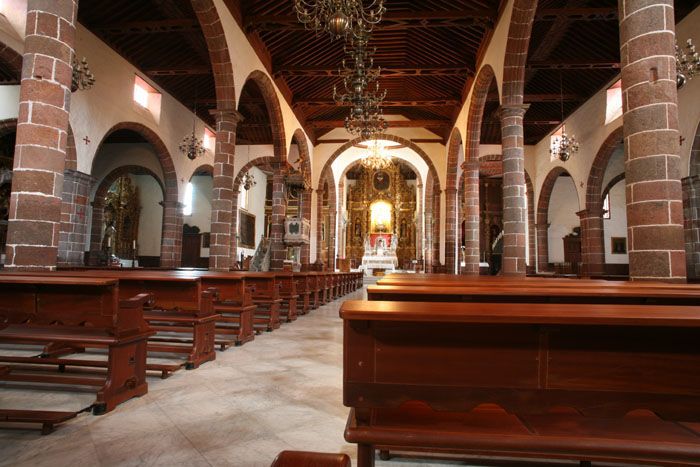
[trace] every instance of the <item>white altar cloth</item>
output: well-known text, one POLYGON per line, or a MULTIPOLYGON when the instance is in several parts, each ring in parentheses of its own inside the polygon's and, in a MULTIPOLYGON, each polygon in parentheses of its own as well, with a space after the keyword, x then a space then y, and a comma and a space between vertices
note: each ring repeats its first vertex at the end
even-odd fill
POLYGON ((374 269, 383 269, 389 271, 395 270, 398 266, 398 258, 395 256, 371 255, 373 256, 362 256, 362 264, 365 270, 367 275, 372 275, 374 269))

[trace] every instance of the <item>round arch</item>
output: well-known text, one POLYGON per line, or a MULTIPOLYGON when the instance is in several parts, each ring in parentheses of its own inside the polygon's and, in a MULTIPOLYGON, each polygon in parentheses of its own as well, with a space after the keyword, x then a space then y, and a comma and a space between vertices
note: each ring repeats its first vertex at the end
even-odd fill
POLYGON ((484 65, 479 72, 473 86, 468 115, 466 139, 466 148, 465 161, 473 161, 479 159, 479 148, 481 137, 481 129, 484 110, 488 93, 492 83, 496 78, 493 68, 489 65, 484 65))
POLYGON ((247 77, 245 83, 251 80, 257 84, 261 92, 269 116, 273 140, 274 154, 278 161, 286 161, 287 154, 286 141, 283 116, 279 100, 273 82, 267 74, 259 70, 254 70, 247 77))
MULTIPOLYGON (((536 217, 537 237, 537 255, 538 271, 543 272, 547 267, 549 256, 548 230, 549 224, 549 210, 553 188, 559 176, 570 173, 563 166, 556 166, 547 175, 540 189, 539 197, 537 205, 536 217)), ((576 189, 575 183, 573 188, 576 189)))
POLYGON ((700 175, 700 121, 695 133, 689 161, 689 175, 691 176, 700 175))
POLYGON ((217 105, 217 109, 221 110, 236 109, 233 69, 223 27, 217 10, 212 0, 191 0, 192 7, 197 17, 208 48, 214 77, 217 105))
MULTIPOLYGON (((163 206, 163 222, 161 242, 160 266, 168 268, 179 267, 181 257, 182 229, 183 219, 181 205, 178 201, 178 181, 172 158, 164 143, 153 130, 138 122, 120 122, 108 130, 97 145, 96 156, 108 137, 113 133, 119 130, 131 130, 142 136, 152 147, 159 161, 163 174, 164 197, 163 206)), ((97 210, 100 223, 103 217, 103 207, 99 206, 100 198, 95 197, 93 204, 93 219, 97 210)), ((93 161, 93 167, 96 158, 93 161)))
POLYGON ((610 133, 600 147, 592 163, 587 180, 586 201, 586 209, 600 209, 602 200, 601 195, 603 178, 608 164, 613 153, 618 146, 623 143, 623 127, 621 126, 610 133))

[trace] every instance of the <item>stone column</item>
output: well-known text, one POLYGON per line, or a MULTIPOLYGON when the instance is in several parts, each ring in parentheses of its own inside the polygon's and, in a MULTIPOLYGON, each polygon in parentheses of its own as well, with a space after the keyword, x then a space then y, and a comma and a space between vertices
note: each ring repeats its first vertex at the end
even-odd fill
POLYGON ((440 236, 441 196, 442 190, 434 190, 433 201, 434 204, 433 209, 433 243, 431 247, 432 248, 433 262, 433 267, 441 265, 440 260, 440 236))
MULTIPOLYGON (((309 188, 301 192, 300 206, 301 208, 301 217, 311 222, 311 210, 313 189, 309 188)), ((302 244, 301 251, 301 257, 302 271, 308 271, 310 264, 310 243, 302 244)))
POLYGON ((231 267, 239 260, 237 251, 238 241, 238 226, 237 228, 238 221, 239 191, 232 192, 232 209, 231 213, 230 236, 229 258, 230 266, 231 267))
POLYGON ((102 235, 102 231, 104 216, 105 199, 96 199, 91 203, 92 209, 92 216, 89 251, 101 250, 102 235))
MULTIPOLYGON (((331 271, 335 270, 336 258, 336 237, 335 235, 330 238, 329 247, 329 262, 328 266, 331 271)), ((327 233, 336 232, 337 216, 337 211, 329 211, 329 225, 327 233)))
POLYGON ((465 162, 462 167, 465 173, 465 247, 465 273, 469 275, 479 275, 480 245, 480 227, 479 223, 480 217, 479 178, 479 162, 465 162))
POLYGON ((675 43, 673 0, 620 0, 619 5, 625 159, 627 212, 630 276, 630 280, 643 280, 686 281, 686 273, 680 176, 681 172, 674 43, 675 43))
POLYGON ((95 179, 89 175, 77 171, 65 169, 64 174, 63 193, 60 230, 59 237, 58 263, 68 265, 84 265, 84 252, 88 244, 88 209, 90 189, 95 179))
POLYGON ((548 232, 549 224, 535 224, 536 231, 537 243, 537 272, 542 273, 547 272, 549 267, 548 252, 548 232))
POLYGON ((341 217, 345 210, 344 185, 341 181, 338 185, 338 192, 337 227, 336 242, 338 246, 337 258, 345 258, 345 240, 345 224, 341 217))
POLYGON ((593 275, 601 275, 605 274, 605 256, 604 243, 603 212, 602 204, 576 213, 580 217, 582 242, 582 263, 581 274, 590 276, 593 275))
POLYGON ((686 252, 686 264, 687 274, 689 279, 696 279, 700 278, 700 174, 682 179, 682 185, 684 212, 685 248, 686 252))
POLYGON ((317 190, 317 223, 316 236, 317 240, 316 247, 316 262, 322 262, 322 256, 323 248, 325 241, 323 238, 323 224, 324 220, 323 211, 323 196, 321 190, 317 190))
POLYGON ((180 267, 182 243, 183 215, 184 205, 177 201, 168 200, 160 203, 163 207, 163 221, 161 247, 160 262, 160 267, 167 268, 175 268, 180 267))
POLYGON ((284 183, 284 179, 287 172, 286 166, 279 162, 274 168, 273 174, 272 205, 270 234, 271 244, 271 250, 270 271, 281 271, 283 268, 283 263, 286 258, 286 252, 284 244, 284 220, 286 216, 286 209, 284 183))
POLYGON ((416 260, 420 261, 421 259, 426 260, 423 256, 424 221, 424 213, 423 184, 419 183, 417 186, 416 195, 416 235, 415 242, 416 260))
POLYGON ((235 246, 232 251, 232 241, 236 246, 235 239, 236 232, 234 220, 237 214, 237 205, 233 204, 234 193, 233 195, 235 143, 237 124, 242 120, 241 114, 234 110, 223 110, 217 109, 209 112, 216 118, 216 138, 212 194, 212 200, 209 269, 217 271, 228 271, 235 260, 236 251, 235 246))
POLYGON ((457 188, 445 188, 446 199, 445 246, 445 264, 448 274, 454 274, 458 268, 459 263, 456 259, 456 243, 458 222, 457 217, 457 188))
POLYGON ((71 94, 72 64, 74 53, 75 29, 78 0, 29 0, 27 6, 27 21, 20 91, 20 100, 10 204, 5 269, 54 270, 57 262, 64 174, 71 94))
POLYGON ((527 209, 524 167, 523 117, 529 106, 525 105, 516 105, 512 106, 501 106, 500 111, 502 135, 503 189, 503 218, 504 232, 503 275, 526 275, 526 244, 527 240, 526 227, 527 209))

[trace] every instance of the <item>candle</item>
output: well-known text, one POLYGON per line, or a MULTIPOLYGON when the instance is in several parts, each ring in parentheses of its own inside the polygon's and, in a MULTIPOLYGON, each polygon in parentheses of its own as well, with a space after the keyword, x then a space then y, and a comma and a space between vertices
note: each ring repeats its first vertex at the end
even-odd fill
POLYGON ((132 248, 135 250, 136 248, 136 240, 133 240, 132 248))
POLYGON ((111 247, 111 237, 108 237, 107 247, 111 247))

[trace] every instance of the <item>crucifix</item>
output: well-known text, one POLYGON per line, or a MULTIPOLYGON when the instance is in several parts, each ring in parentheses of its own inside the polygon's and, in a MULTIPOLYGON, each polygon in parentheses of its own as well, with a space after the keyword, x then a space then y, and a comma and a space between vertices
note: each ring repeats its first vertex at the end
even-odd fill
POLYGON ((84 136, 86 137, 82 139, 84 140, 86 145, 90 143, 91 141, 88 136, 84 136))
POLYGON ((680 145, 682 145, 685 140, 686 139, 682 136, 680 136, 680 145))

